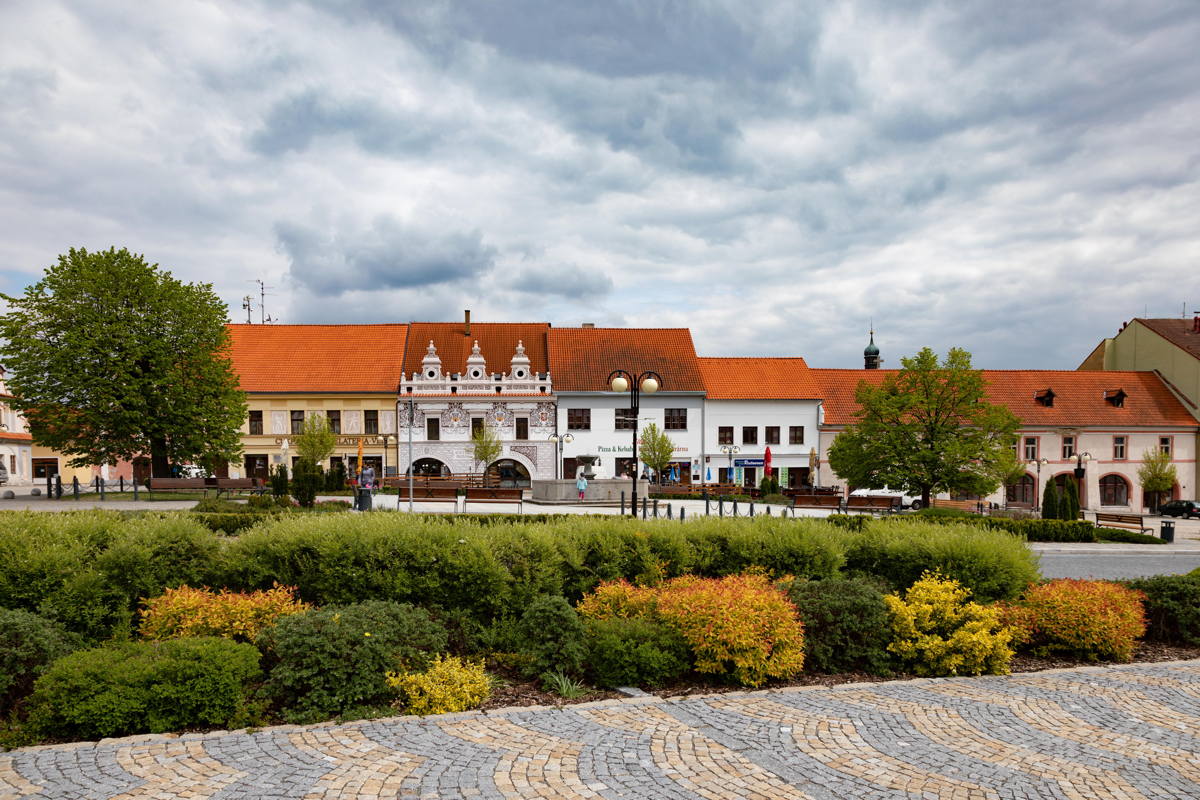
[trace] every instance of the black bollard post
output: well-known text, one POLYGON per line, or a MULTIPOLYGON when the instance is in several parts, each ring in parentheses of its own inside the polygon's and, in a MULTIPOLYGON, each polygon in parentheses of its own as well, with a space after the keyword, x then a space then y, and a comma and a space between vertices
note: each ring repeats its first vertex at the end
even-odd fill
POLYGON ((706 489, 703 494, 704 495, 705 509, 705 516, 708 516, 710 514, 709 505, 709 495, 706 489))
POLYGON ((648 499, 643 496, 642 503, 642 519, 645 520, 648 518, 648 499))
POLYGON ((131 482, 133 494, 133 500, 136 502, 138 499, 139 488, 137 479, 133 479, 131 482))
POLYGON ((46 480, 46 490, 47 500, 53 499, 52 482, 52 477, 47 473, 46 480))
POLYGON ((620 494, 620 515, 624 517, 625 507, 625 492, 622 490, 620 494))
POLYGON ((55 473, 55 495, 56 499, 61 499, 63 491, 61 475, 55 473))
POLYGON ((74 498, 78 500, 80 492, 80 486, 79 481, 77 476, 73 476, 72 480, 73 486, 73 490, 74 498))
POLYGON ((680 513, 680 517, 679 518, 681 522, 684 521, 686 508, 685 507, 681 507, 680 513))
POLYGON ((659 499, 655 498, 652 503, 653 511, 653 516, 656 520, 658 517, 658 500, 659 499))
POLYGON ((752 517, 754 516, 754 503, 752 499, 749 503, 749 516, 752 517))
POLYGON ((667 506, 667 519, 669 520, 673 519, 673 513, 672 504, 668 503, 667 506))
POLYGON ((732 501, 732 516, 736 518, 738 515, 738 501, 735 497, 732 501))
POLYGON ((99 488, 99 492, 101 501, 105 501, 105 482, 102 476, 97 475, 97 483, 99 488))
POLYGON ((719 497, 718 501, 718 505, 719 517, 723 519, 724 513, 724 499, 719 497))
POLYGON ((766 516, 771 516, 771 510, 769 505, 768 505, 765 512, 766 516))
POLYGON ((123 475, 119 477, 119 492, 124 495, 125 489, 124 480, 123 475))

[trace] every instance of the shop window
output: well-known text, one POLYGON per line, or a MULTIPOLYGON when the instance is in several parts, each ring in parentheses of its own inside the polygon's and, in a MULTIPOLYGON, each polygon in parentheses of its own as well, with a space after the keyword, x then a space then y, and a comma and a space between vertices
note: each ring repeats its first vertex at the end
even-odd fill
POLYGON ((683 431, 687 430, 687 408, 667 408, 665 411, 664 430, 670 430, 683 431))
POLYGON ((772 444, 778 445, 780 442, 780 426, 767 426, 765 429, 765 443, 769 445, 772 444))
POLYGON ((1102 506, 1123 506, 1128 505, 1129 493, 1128 483, 1119 475, 1107 475, 1100 479, 1099 484, 1102 506))
POLYGON ((326 412, 326 415, 330 430, 335 434, 341 434, 341 414, 340 410, 331 410, 326 412))
POLYGON ((263 435, 263 412, 260 410, 251 410, 249 413, 249 435, 263 435))
POLYGON ((744 426, 742 429, 742 444, 757 444, 758 440, 758 430, 757 426, 744 426))
POLYGON ((718 426, 718 444, 733 444, 734 434, 734 430, 733 426, 718 426))
POLYGON ((1127 440, 1125 436, 1113 436, 1113 460, 1126 460, 1126 442, 1127 440))
POLYGON ((591 426, 590 413, 590 409, 568 409, 567 414, 567 424, 568 430, 590 430, 591 426))
POLYGON ((634 430, 636 426, 637 416, 631 408, 619 408, 615 410, 615 424, 614 426, 616 430, 634 430))
POLYGON ((377 435, 379 432, 379 414, 378 410, 364 410, 364 434, 371 435, 377 435))
POLYGON ((290 431, 293 435, 302 433, 304 424, 305 412, 302 410, 296 410, 290 412, 290 431))
POLYGON ((797 445, 804 444, 804 426, 789 426, 789 444, 797 445))

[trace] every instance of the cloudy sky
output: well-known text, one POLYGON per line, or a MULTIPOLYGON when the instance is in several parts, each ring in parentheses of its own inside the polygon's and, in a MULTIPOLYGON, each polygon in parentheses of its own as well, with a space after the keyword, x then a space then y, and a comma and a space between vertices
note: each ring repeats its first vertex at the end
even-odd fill
POLYGON ((0 291, 18 292, 69 247, 128 247, 189 280, 211 281, 236 320, 256 277, 271 285, 266 311, 286 323, 454 320, 470 307, 476 320, 690 327, 704 355, 804 355, 813 366, 858 366, 872 318, 888 366, 921 347, 965 346, 985 368, 1074 368, 1100 339, 1134 316, 1174 316, 1200 309, 1200 9, 1195 0, 995 0, 799 2, 640 0, 561 0, 170 2, 3 0, 0 11, 0 291))

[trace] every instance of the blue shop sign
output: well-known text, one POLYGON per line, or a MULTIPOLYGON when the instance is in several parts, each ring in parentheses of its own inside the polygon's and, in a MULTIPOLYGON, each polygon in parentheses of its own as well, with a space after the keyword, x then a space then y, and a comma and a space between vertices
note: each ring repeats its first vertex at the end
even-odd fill
POLYGON ((741 458, 739 459, 734 459, 733 463, 735 467, 759 467, 764 466, 764 458, 741 458))

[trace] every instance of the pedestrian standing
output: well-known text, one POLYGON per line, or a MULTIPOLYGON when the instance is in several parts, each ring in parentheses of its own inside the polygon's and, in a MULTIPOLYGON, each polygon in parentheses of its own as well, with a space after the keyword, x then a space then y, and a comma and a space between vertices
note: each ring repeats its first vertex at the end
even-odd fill
POLYGON ((576 487, 578 491, 578 498, 581 502, 584 500, 588 482, 585 476, 581 473, 578 477, 576 483, 576 487))
POLYGON ((362 471, 360 479, 360 485, 369 488, 374 488, 375 474, 372 466, 366 465, 362 471))

